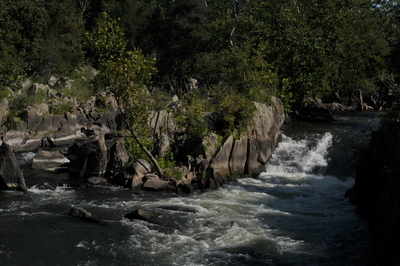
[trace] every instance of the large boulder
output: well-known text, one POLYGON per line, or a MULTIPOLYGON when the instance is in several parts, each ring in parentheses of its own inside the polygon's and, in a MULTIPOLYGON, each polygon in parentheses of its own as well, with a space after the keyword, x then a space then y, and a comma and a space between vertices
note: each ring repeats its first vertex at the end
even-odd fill
POLYGON ((30 137, 24 132, 22 131, 12 130, 6 132, 3 137, 3 141, 9 145, 15 152, 22 152, 33 151, 39 149, 42 145, 42 138, 40 137, 30 137))
POLYGON ((231 154, 233 143, 233 137, 229 136, 221 146, 211 161, 210 166, 213 172, 213 177, 218 178, 221 176, 226 176, 231 174, 230 172, 229 165, 229 161, 231 154))
POLYGON ((42 150, 38 152, 37 152, 34 157, 32 163, 32 168, 34 169, 38 169, 47 171, 52 172, 58 172, 67 169, 67 165, 70 161, 63 155, 58 151, 48 151, 42 150))
POLYGON ((172 183, 168 181, 162 180, 158 178, 148 178, 145 182, 142 187, 144 190, 153 191, 171 190, 173 187, 172 188, 172 183))
POLYGON ((71 175, 80 177, 81 178, 86 178, 94 176, 103 177, 106 172, 109 159, 108 151, 103 133, 99 135, 91 136, 82 142, 78 142, 73 145, 68 149, 69 157, 71 161, 69 167, 69 171, 71 175))
POLYGON ((382 265, 396 265, 400 262, 400 258, 398 254, 398 240, 400 237, 400 173, 399 165, 400 159, 400 123, 396 122, 384 122, 379 130, 373 133, 368 149, 362 157, 357 168, 357 173, 354 187, 347 194, 351 202, 357 205, 359 214, 367 221, 371 234, 371 238, 374 249, 382 260, 382 265), (392 262, 392 258, 396 260, 397 264, 392 262))
POLYGON ((129 155, 127 150, 122 139, 117 139, 116 141, 113 137, 113 139, 107 140, 106 142, 110 157, 109 160, 107 167, 107 173, 111 175, 111 176, 117 173, 118 172, 128 163, 129 159, 129 155))
POLYGON ((15 190, 26 191, 27 189, 23 175, 19 167, 15 156, 10 146, 3 142, 0 146, 0 190, 15 190))

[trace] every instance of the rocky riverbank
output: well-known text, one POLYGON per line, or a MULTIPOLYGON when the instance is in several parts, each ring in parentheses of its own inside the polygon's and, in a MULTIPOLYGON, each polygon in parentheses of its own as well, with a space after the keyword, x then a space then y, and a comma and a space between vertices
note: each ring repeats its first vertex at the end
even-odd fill
MULTIPOLYGON (((54 91, 47 85, 33 84, 26 89, 30 94, 45 93, 53 101, 30 106, 23 111, 23 115, 11 121, 11 130, 4 130, 1 134, 3 146, 15 152, 35 152, 32 168, 55 173, 67 171, 71 179, 92 184, 100 184, 111 183, 135 189, 156 190, 171 190, 190 193, 194 189, 214 188, 233 180, 237 177, 246 175, 257 176, 263 169, 277 143, 280 135, 280 128, 284 122, 284 111, 279 99, 272 97, 271 105, 253 103, 256 110, 252 123, 247 128, 247 134, 242 134, 238 137, 229 136, 220 142, 215 134, 208 135, 203 141, 205 152, 196 156, 189 155, 189 151, 180 151, 180 154, 186 154, 187 159, 178 170, 182 173, 181 177, 174 179, 163 179, 154 174, 149 163, 142 159, 131 162, 125 146, 126 136, 124 132, 119 110, 112 95, 103 93, 92 97, 86 102, 78 102, 54 91), (48 110, 53 108, 54 101, 58 104, 62 101, 67 101, 71 106, 71 112, 67 111, 59 115, 49 114, 48 110), (103 108, 97 105, 100 100, 103 108)), ((184 129, 179 129, 172 118, 172 114, 166 110, 151 113, 149 124, 153 130, 153 136, 156 144, 154 150, 155 155, 162 158, 176 137, 184 129)), ((175 97, 169 102, 175 106, 180 104, 179 99, 175 97)), ((4 186, 4 188, 14 188, 17 186, 4 186)))

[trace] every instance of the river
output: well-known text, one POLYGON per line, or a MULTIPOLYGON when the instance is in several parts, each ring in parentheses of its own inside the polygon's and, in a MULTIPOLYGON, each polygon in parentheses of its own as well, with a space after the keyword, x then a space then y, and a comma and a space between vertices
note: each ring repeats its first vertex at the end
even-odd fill
POLYGON ((353 156, 355 149, 367 143, 370 132, 378 128, 379 118, 377 113, 353 113, 349 114, 336 114, 337 121, 331 124, 317 124, 297 122, 284 126, 282 139, 266 167, 266 171, 257 178, 242 178, 218 189, 186 195, 178 195, 171 193, 133 193, 129 190, 113 186, 97 186, 93 188, 74 188, 56 185, 64 176, 47 174, 29 169, 34 153, 19 154, 18 158, 29 188, 27 192, 0 192, 0 265, 316 265, 359 265, 365 260, 368 250, 368 231, 366 225, 355 212, 356 208, 344 197, 345 192, 353 186, 356 163, 353 156), (106 225, 95 224, 74 219, 67 215, 72 206, 78 206, 102 215, 106 221, 106 225), (159 213, 156 223, 124 219, 124 214, 139 208, 159 213))

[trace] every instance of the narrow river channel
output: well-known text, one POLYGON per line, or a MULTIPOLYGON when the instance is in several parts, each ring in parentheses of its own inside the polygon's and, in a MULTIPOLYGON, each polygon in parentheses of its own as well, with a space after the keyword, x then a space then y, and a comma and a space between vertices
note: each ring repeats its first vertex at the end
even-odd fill
POLYGON ((142 193, 134 194, 129 190, 118 187, 101 186, 90 188, 56 187, 57 180, 64 177, 31 170, 30 165, 33 153, 18 154, 29 189, 27 194, 17 192, 0 192, 0 265, 251 265, 353 265, 364 258, 368 249, 368 231, 366 225, 355 212, 356 208, 343 195, 354 183, 354 176, 357 163, 352 154, 367 143, 371 130, 377 129, 380 119, 377 113, 347 114, 336 114, 337 121, 331 124, 318 124, 297 122, 284 126, 282 139, 266 167, 266 171, 257 178, 242 178, 218 189, 185 196, 168 193, 142 193), (102 225, 83 222, 66 216, 72 206, 78 206, 103 215, 108 224, 102 225), (124 219, 125 214, 138 208, 155 211, 160 215, 157 223, 124 219))

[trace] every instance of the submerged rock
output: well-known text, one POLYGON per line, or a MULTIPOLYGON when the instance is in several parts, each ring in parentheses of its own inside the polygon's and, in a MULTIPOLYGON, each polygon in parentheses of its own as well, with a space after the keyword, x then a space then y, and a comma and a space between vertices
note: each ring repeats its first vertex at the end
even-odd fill
POLYGON ((151 219, 153 219, 159 216, 160 215, 154 212, 141 209, 139 209, 125 215, 124 218, 131 219, 137 219, 151 222, 151 219))
POLYGON ((3 142, 0 146, 0 190, 14 190, 27 191, 27 189, 24 178, 22 172, 19 167, 15 156, 10 146, 3 142))
POLYGON ((81 219, 82 220, 95 223, 104 223, 104 221, 99 215, 89 212, 86 210, 80 207, 72 207, 69 213, 69 217, 70 216, 81 219))

